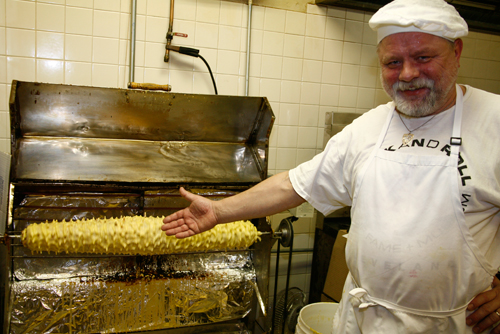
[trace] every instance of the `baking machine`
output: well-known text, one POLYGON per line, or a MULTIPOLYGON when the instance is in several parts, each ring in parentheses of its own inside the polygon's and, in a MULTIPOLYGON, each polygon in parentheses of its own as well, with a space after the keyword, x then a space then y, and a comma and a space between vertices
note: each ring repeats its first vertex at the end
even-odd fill
POLYGON ((11 139, 10 176, 3 183, 2 211, 7 213, 0 222, 0 295, 2 328, 4 333, 135 333, 139 332, 170 333, 261 333, 267 332, 270 253, 276 235, 265 217, 251 221, 262 234, 261 240, 246 250, 223 250, 146 256, 103 254, 34 253, 21 244, 20 234, 27 225, 55 220, 70 220, 127 216, 166 216, 190 204, 178 194, 180 185, 199 195, 218 200, 246 190, 267 177, 269 135, 274 121, 274 115, 266 98, 186 94, 151 91, 89 87, 13 81, 10 98, 11 139))

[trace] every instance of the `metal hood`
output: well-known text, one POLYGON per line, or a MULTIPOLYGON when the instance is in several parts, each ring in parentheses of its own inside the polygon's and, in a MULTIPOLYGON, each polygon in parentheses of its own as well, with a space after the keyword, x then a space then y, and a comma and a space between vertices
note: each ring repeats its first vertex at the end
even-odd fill
MULTIPOLYGON (((500 35, 500 2, 495 0, 477 0, 473 1, 465 0, 447 0, 447 2, 454 6, 467 23, 470 31, 473 31, 500 35)), ((319 5, 327 5, 364 11, 373 13, 383 6, 390 2, 390 0, 374 0, 370 1, 358 0, 315 0, 315 3, 319 5)))
POLYGON ((10 101, 11 119, 11 140, 13 161, 11 175, 13 181, 107 182, 148 183, 216 183, 253 184, 259 182, 267 177, 269 135, 274 121, 274 116, 266 97, 249 97, 168 93, 13 81, 10 101))

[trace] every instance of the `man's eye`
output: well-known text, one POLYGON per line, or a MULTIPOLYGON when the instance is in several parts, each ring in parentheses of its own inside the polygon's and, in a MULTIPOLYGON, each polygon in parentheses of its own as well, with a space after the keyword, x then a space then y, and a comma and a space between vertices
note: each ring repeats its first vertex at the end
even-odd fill
POLYGON ((422 62, 426 62, 430 60, 432 58, 429 56, 420 56, 419 58, 418 56, 418 60, 422 62))
POLYGON ((401 63, 398 61, 390 61, 386 63, 386 66, 389 67, 395 67, 399 65, 401 63))

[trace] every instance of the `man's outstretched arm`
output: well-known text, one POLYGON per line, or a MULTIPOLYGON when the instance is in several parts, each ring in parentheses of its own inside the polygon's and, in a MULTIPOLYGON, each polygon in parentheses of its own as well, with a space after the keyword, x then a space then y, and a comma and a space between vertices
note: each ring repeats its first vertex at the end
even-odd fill
POLYGON ((243 192, 219 201, 213 201, 203 197, 191 193, 182 188, 179 190, 182 196, 191 202, 190 206, 164 218, 162 229, 168 235, 174 235, 179 238, 184 238, 210 229, 218 224, 241 220, 263 217, 278 213, 297 206, 305 202, 303 198, 296 193, 290 181, 288 172, 282 172, 271 177, 261 182, 255 186, 243 192))

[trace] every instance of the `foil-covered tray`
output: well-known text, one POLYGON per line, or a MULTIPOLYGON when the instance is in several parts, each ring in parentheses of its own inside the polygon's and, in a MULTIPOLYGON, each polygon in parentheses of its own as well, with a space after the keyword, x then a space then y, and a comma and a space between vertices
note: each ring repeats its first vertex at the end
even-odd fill
POLYGON ((235 253, 213 253, 134 257, 127 262, 101 261, 90 264, 88 259, 67 259, 58 273, 51 271, 45 272, 38 262, 31 259, 16 258, 15 279, 11 287, 11 306, 12 310, 10 332, 14 334, 29 333, 114 333, 182 327, 213 323, 242 318, 251 311, 256 275, 248 250, 235 253), (91 275, 98 272, 102 275, 91 275))

